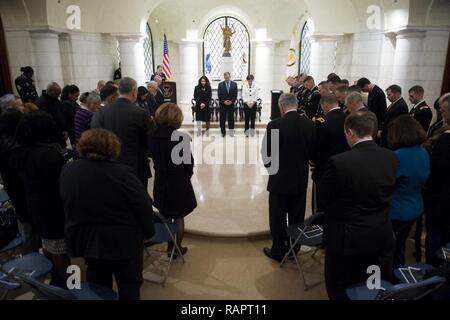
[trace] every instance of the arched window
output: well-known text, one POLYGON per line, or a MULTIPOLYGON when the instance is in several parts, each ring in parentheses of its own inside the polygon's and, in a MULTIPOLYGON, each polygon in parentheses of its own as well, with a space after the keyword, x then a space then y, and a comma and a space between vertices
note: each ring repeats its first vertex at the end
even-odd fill
POLYGON ((310 30, 310 26, 307 20, 304 25, 301 34, 300 42, 299 73, 309 74, 310 70, 311 54, 311 47, 310 30))
POLYGON ((121 58, 120 45, 118 40, 116 45, 117 61, 117 65, 120 66, 121 60, 121 58))
POLYGON ((222 57, 224 52, 222 27, 227 25, 234 30, 234 34, 231 39, 232 50, 231 51, 231 55, 233 59, 233 67, 232 76, 234 80, 241 80, 246 78, 250 71, 250 63, 249 59, 250 55, 250 36, 248 31, 244 24, 235 18, 226 16, 215 19, 211 22, 206 29, 203 37, 204 41, 203 46, 203 74, 210 78, 210 80, 217 81, 223 78, 221 66, 222 57))
POLYGON ((143 42, 144 50, 144 64, 146 79, 150 80, 152 75, 154 74, 154 59, 153 46, 153 42, 151 30, 149 25, 147 22, 146 29, 146 35, 147 35, 143 42))

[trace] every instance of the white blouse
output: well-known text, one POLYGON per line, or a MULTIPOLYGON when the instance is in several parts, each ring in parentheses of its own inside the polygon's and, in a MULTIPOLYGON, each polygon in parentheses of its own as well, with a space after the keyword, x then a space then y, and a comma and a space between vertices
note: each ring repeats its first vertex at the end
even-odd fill
POLYGON ((249 86, 248 84, 244 84, 242 88, 242 99, 244 103, 248 104, 252 104, 253 102, 257 102, 260 89, 255 86, 255 84, 252 84, 252 86, 249 86))

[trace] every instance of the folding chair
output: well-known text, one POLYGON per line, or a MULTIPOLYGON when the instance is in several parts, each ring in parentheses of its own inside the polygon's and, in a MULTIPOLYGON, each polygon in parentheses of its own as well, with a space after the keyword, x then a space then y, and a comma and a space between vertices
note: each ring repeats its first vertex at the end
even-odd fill
POLYGON ((262 100, 260 97, 257 101, 257 112, 259 115, 259 122, 261 122, 262 110, 262 100))
POLYGON ((42 278, 46 275, 52 270, 53 266, 51 262, 44 256, 37 253, 32 253, 7 262, 0 267, 0 287, 4 292, 0 298, 5 299, 9 291, 21 288, 21 285, 15 278, 16 275, 21 274, 25 274, 29 277, 36 279, 42 278))
POLYGON ((403 266, 394 270, 394 276, 402 283, 417 283, 423 280, 425 275, 426 271, 435 269, 430 265, 423 263, 414 263, 412 264, 403 266))
MULTIPOLYGON (((12 239, 9 243, 2 247, 0 247, 0 254, 2 254, 6 255, 8 260, 9 260, 15 257, 17 249, 23 244, 23 238, 20 233, 17 233, 17 234, 14 239, 12 239)), ((0 208, 0 223, 10 223, 14 222, 17 226, 17 219, 15 215, 15 212, 13 208, 0 208)))
POLYGON ((196 113, 195 111, 196 103, 195 99, 192 99, 191 102, 192 106, 191 107, 193 120, 192 121, 194 124, 195 120, 195 113, 196 113))
POLYGON ((323 234, 323 225, 324 213, 322 212, 314 215, 309 218, 303 223, 287 227, 287 232, 290 244, 290 248, 279 266, 282 267, 289 257, 293 256, 299 272, 302 276, 303 281, 306 291, 324 282, 323 280, 311 285, 307 283, 303 269, 301 265, 295 249, 302 246, 302 245, 316 248, 313 252, 311 256, 314 259, 318 251, 322 248, 323 234))
POLYGON ((437 256, 444 261, 448 263, 450 263, 450 242, 443 247, 437 251, 437 256))
POLYGON ((167 264, 166 268, 162 272, 162 279, 159 283, 165 287, 166 282, 170 268, 174 259, 175 253, 182 259, 183 264, 186 262, 181 251, 177 243, 177 235, 178 229, 177 225, 171 222, 166 218, 153 206, 153 211, 156 218, 154 224, 155 233, 154 235, 145 246, 145 250, 148 256, 150 256, 150 251, 149 253, 148 247, 159 244, 166 243, 172 241, 174 244, 173 248, 171 252, 163 251, 169 255, 167 264))
POLYGON ((442 277, 436 276, 416 283, 406 284, 400 284, 394 286, 388 282, 382 280, 380 289, 368 289, 366 282, 347 289, 346 292, 348 297, 352 300, 419 300, 433 292, 442 286, 446 281, 446 279, 442 277))
POLYGON ((79 289, 67 290, 41 282, 28 276, 18 275, 19 279, 29 287, 40 300, 82 300, 86 301, 91 300, 117 300, 118 296, 113 290, 93 283, 81 283, 81 288, 79 289))

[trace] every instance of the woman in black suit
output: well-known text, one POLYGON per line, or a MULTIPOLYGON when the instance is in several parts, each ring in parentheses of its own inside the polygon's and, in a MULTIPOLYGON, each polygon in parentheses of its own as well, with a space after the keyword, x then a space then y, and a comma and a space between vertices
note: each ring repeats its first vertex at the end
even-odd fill
POLYGON ((138 300, 140 296, 140 289, 142 282, 143 258, 143 241, 152 237, 154 233, 152 203, 146 189, 142 184, 131 167, 114 161, 119 157, 121 145, 116 135, 103 129, 94 129, 84 132, 76 147, 81 159, 70 163, 63 168, 60 179, 60 190, 66 216, 65 226, 68 251, 72 257, 84 257, 87 267, 87 280, 107 287, 112 288, 112 274, 116 278, 120 300, 138 300))
POLYGON ((67 254, 64 238, 64 213, 59 192, 59 176, 62 168, 66 162, 55 135, 58 129, 53 119, 46 111, 36 111, 24 115, 21 120, 16 130, 16 140, 19 146, 14 149, 12 156, 12 166, 17 169, 24 186, 27 202, 27 207, 36 226, 42 241, 42 246, 44 253, 53 263, 52 278, 51 284, 65 288, 67 276, 66 270, 70 264, 70 260, 67 254))
POLYGON ((194 99, 196 103, 195 111, 196 113, 197 129, 198 127, 197 134, 200 137, 202 133, 202 125, 204 121, 206 124, 206 134, 209 135, 210 123, 210 118, 211 118, 209 105, 212 97, 212 91, 211 86, 209 80, 206 76, 202 76, 199 80, 199 82, 194 91, 194 99))
MULTIPOLYGON (((170 103, 166 103, 161 106, 156 113, 156 120, 157 128, 150 136, 149 143, 150 155, 153 159, 155 172, 154 189, 154 195, 155 207, 166 217, 174 220, 178 227, 177 243, 183 255, 187 252, 187 248, 182 248, 181 244, 184 233, 184 217, 191 213, 195 209, 197 205, 195 194, 191 182, 191 178, 193 174, 194 162, 191 151, 190 144, 191 139, 187 134, 177 131, 181 126, 183 119, 183 115, 181 110, 176 104, 170 103), (172 157, 172 152, 175 147, 182 147, 181 151, 176 152, 176 157, 172 157)), ((173 243, 168 243, 168 252, 171 252, 173 248, 173 243)))

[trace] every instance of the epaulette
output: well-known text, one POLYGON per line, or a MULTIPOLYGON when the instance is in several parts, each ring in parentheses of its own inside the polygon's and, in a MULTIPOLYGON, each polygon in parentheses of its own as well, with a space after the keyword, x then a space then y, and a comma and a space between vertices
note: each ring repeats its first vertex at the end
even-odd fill
POLYGON ((429 106, 425 105, 426 106, 423 106, 418 110, 429 109, 429 106))

